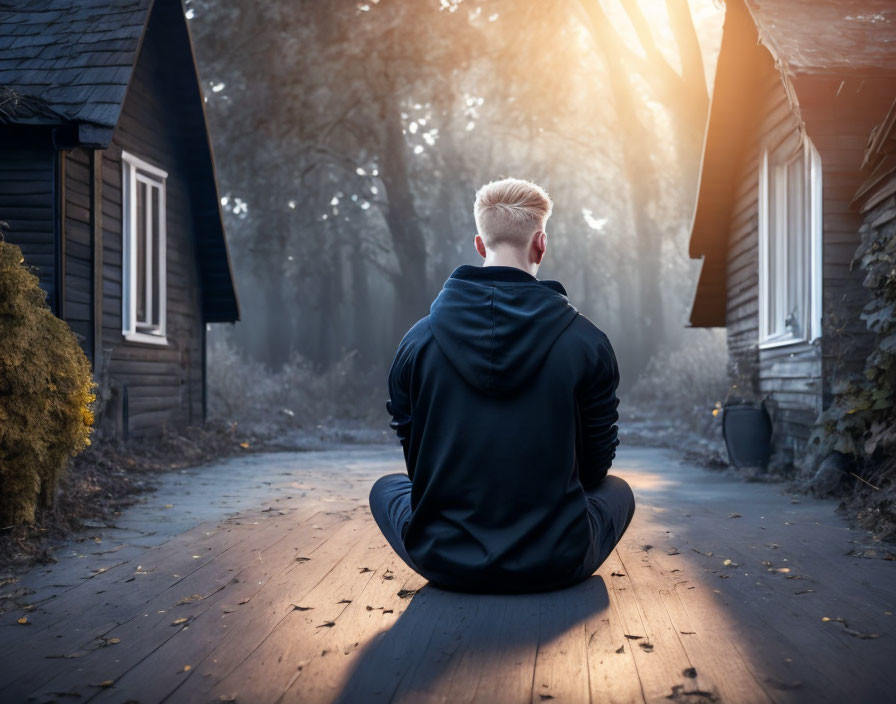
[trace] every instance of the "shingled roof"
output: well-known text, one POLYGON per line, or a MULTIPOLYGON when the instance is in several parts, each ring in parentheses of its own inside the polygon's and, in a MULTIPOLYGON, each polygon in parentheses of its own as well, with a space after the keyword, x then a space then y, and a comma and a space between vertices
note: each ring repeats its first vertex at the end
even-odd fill
POLYGON ((10 6, 0 2, 0 85, 12 87, 24 99, 38 100, 51 110, 26 110, 12 116, 11 121, 32 124, 58 124, 60 115, 73 122, 81 122, 112 128, 117 123, 147 18, 150 0, 31 0, 10 6))

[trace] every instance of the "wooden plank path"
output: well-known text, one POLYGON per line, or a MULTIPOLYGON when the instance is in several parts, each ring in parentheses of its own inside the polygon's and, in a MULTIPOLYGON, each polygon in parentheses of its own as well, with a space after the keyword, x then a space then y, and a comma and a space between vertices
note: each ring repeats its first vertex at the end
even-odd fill
POLYGON ((156 539, 101 531, 104 549, 88 553, 76 542, 70 559, 36 570, 3 590, 20 590, 2 602, 9 610, 0 617, 0 701, 5 702, 501 702, 892 702, 896 685, 896 560, 887 559, 896 549, 873 543, 867 532, 852 529, 834 513, 835 502, 785 494, 780 484, 751 483, 681 463, 668 451, 625 447, 613 471, 632 482, 637 502, 635 518, 622 542, 594 577, 572 588, 544 594, 480 595, 448 593, 432 587, 404 566, 377 531, 367 508, 366 493, 377 475, 401 469, 401 453, 393 446, 368 446, 321 452, 257 455, 195 470, 121 519, 122 526, 157 527, 156 539), (185 508, 165 503, 182 494, 185 508), (222 494, 234 497, 214 508, 222 494))

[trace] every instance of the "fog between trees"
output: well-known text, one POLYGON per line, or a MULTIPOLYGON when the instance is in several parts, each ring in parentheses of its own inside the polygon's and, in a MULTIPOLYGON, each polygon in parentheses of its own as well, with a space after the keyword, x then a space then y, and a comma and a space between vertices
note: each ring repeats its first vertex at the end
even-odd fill
POLYGON ((538 277, 560 279, 575 306, 609 334, 619 357, 624 387, 633 382, 655 352, 688 343, 685 323, 700 263, 687 259, 687 243, 708 101, 707 88, 719 42, 723 8, 710 0, 562 0, 539 2, 454 0, 303 1, 187 0, 203 84, 243 321, 210 334, 229 338, 247 358, 275 369, 297 353, 322 370, 354 349, 362 365, 385 370, 403 333, 420 317, 456 265, 480 262, 473 247, 472 197, 481 183, 509 175, 543 184, 555 202, 548 226, 548 252, 538 277))

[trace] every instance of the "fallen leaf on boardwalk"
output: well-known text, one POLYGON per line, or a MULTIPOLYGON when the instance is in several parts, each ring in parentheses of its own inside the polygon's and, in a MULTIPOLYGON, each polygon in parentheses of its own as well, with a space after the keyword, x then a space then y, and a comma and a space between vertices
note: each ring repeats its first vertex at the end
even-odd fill
POLYGON ((250 446, 251 445, 247 442, 243 442, 239 443, 240 447, 244 448, 249 448, 250 446))
POLYGON ((730 578, 730 575, 726 574, 719 574, 718 576, 721 578, 730 578))
POLYGON ((358 641, 355 642, 347 646, 343 649, 343 654, 347 655, 351 652, 357 649, 359 645, 358 641))
POLYGON ((800 688, 803 684, 801 681, 785 682, 772 677, 766 677, 765 680, 770 686, 780 690, 791 690, 800 688))
POLYGON ((18 619, 17 618, 17 623, 21 625, 30 625, 30 621, 28 620, 27 616, 23 616, 18 619))
POLYGON ((223 694, 219 697, 219 701, 227 703, 231 703, 236 702, 236 695, 227 694, 223 694))
POLYGON ((624 651, 624 644, 614 651, 617 653, 623 653, 624 651))
POLYGON ((173 508, 173 504, 167 504, 163 507, 166 509, 170 509, 173 508))
POLYGON ((116 637, 112 637, 114 638, 103 639, 103 646, 114 645, 120 643, 120 639, 116 637))
POLYGON ((181 605, 190 603, 201 600, 204 598, 202 594, 195 594, 190 596, 183 598, 176 603, 176 605, 181 605))
POLYGON ((302 563, 300 562, 306 562, 310 560, 312 558, 304 557, 297 557, 296 556, 295 561, 302 563))
POLYGON ((172 625, 179 625, 188 621, 188 617, 181 617, 179 618, 174 620, 171 624, 172 625))
POLYGON ((361 573, 372 572, 373 570, 367 567, 362 567, 364 568, 360 568, 359 571, 361 573))
POLYGON ((418 590, 414 589, 402 589, 397 592, 397 596, 400 598, 410 598, 417 593, 418 590))
POLYGON ((790 568, 784 567, 780 568, 776 568, 775 571, 779 573, 788 573, 790 572, 790 568))
POLYGON ((690 667, 683 670, 682 673, 683 676, 691 678, 696 678, 697 672, 694 667, 690 667))
POLYGON ((666 552, 666 554, 671 556, 680 554, 679 550, 677 548, 673 547, 671 549, 666 552))
POLYGON ((724 566, 728 566, 733 564, 731 559, 726 559, 722 562, 724 566))
POLYGON ((713 702, 718 701, 718 697, 711 692, 702 690, 684 690, 684 685, 673 685, 671 694, 665 696, 666 698, 672 700, 689 700, 681 695, 692 695, 705 698, 706 701, 713 702))
POLYGON ((242 605, 248 603, 251 599, 250 597, 246 597, 238 602, 239 605, 242 605))
POLYGON ((547 700, 554 699, 554 696, 549 694, 541 693, 539 697, 543 700, 547 700))
POLYGON ((327 627, 330 628, 335 626, 336 625, 334 621, 327 621, 317 626, 319 628, 323 627, 327 627))
POLYGON ((96 687, 107 688, 113 686, 114 682, 115 681, 110 679, 101 682, 97 684, 91 685, 96 687))
POLYGON ((774 549, 780 548, 780 545, 773 543, 771 544, 767 544, 767 547, 774 549))
POLYGON ((304 611, 310 610, 314 608, 312 607, 302 606, 293 604, 293 610, 304 611))
POLYGON ((390 580, 394 579, 394 575, 390 574, 384 574, 383 577, 384 580, 390 580))
POLYGON ((785 577, 787 579, 808 579, 810 578, 802 575, 792 574, 785 577))
POLYGON ((626 576, 625 575, 624 573, 614 572, 613 573, 612 571, 611 576, 622 577, 626 576))
POLYGON ((696 632, 693 632, 679 631, 682 634, 696 634, 696 632))
POLYGON ((645 642, 637 644, 646 652, 652 652, 654 646, 652 643, 646 642, 645 642))
POLYGON ((624 638, 635 640, 643 638, 643 636, 635 635, 624 634, 624 638))
POLYGON ((383 612, 384 614, 389 613, 393 613, 393 609, 384 609, 383 612))
POLYGON ((812 589, 805 589, 807 590, 797 591, 793 593, 795 594, 802 594, 814 592, 814 590, 812 589))
POLYGON ((730 514, 729 514, 728 518, 737 518, 742 517, 741 514, 737 513, 732 513, 730 514))
POLYGON ((350 599, 343 599, 336 603, 339 604, 348 604, 352 603, 352 600, 350 599))
POLYGON ((875 639, 879 637, 879 634, 875 633, 863 633, 850 628, 844 626, 844 631, 850 635, 862 639, 875 639))
POLYGON ((185 672, 189 671, 192 669, 191 665, 185 665, 182 671, 185 672))

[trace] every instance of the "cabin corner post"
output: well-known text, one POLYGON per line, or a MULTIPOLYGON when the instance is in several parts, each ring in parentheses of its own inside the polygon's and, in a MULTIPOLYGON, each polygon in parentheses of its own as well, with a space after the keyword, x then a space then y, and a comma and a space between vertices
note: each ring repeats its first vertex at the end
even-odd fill
POLYGON ((93 358, 94 375, 97 380, 101 377, 103 361, 102 348, 103 313, 103 240, 102 207, 102 187, 103 179, 102 172, 103 154, 102 150, 95 149, 90 151, 90 203, 91 250, 93 269, 92 286, 93 358))
POLYGON ((207 352, 207 336, 208 324, 205 319, 205 315, 201 315, 201 345, 202 391, 201 395, 202 411, 202 422, 205 423, 208 417, 208 395, 207 352))
POLYGON ((54 152, 54 164, 53 197, 55 213, 53 222, 54 226, 54 262, 55 266, 54 295, 54 314, 61 319, 65 320, 65 267, 66 263, 65 240, 65 202, 66 198, 65 189, 65 151, 57 147, 54 152))

